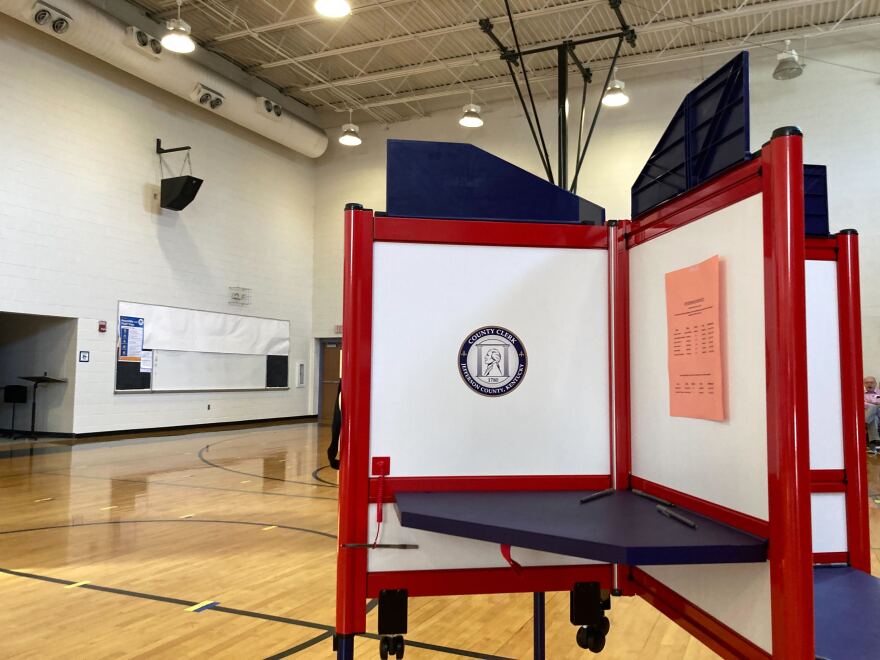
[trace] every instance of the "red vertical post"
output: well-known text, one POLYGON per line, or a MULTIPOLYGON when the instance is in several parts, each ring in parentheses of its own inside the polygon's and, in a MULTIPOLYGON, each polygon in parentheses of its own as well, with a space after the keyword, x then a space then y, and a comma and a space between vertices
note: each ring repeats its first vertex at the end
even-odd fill
POLYGON ((340 441, 339 516, 337 570, 337 614, 336 629, 338 636, 366 632, 366 602, 368 523, 370 398, 371 370, 373 247, 373 212, 351 203, 345 210, 345 247, 344 260, 342 398, 343 422, 340 441), (345 547, 350 544, 359 544, 363 547, 345 547))
POLYGON ((630 489, 631 463, 630 436, 630 398, 628 298, 628 253, 626 247, 626 237, 630 225, 630 221, 611 221, 609 225, 608 247, 609 251, 609 323, 610 419, 613 463, 611 467, 614 487, 619 490, 630 489))
POLYGON ((868 499, 865 452, 866 434, 863 405, 863 377, 858 244, 858 233, 851 228, 838 233, 836 237, 838 251, 837 270, 840 354, 844 461, 846 480, 847 539, 850 566, 870 573, 870 548, 867 497, 868 499))
POLYGON ((788 127, 775 130, 772 139, 762 149, 764 228, 765 329, 766 335, 768 465, 768 481, 770 537, 769 542, 773 656, 790 660, 813 660, 815 647, 814 628, 808 415, 807 402, 804 213, 802 134, 798 128, 788 127))

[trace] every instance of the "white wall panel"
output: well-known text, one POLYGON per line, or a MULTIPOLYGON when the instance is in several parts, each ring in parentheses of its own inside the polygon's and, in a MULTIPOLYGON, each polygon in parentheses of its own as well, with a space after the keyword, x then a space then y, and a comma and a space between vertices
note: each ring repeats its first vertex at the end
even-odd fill
POLYGON ((807 353, 810 460, 811 469, 843 469, 844 465, 838 305, 836 261, 806 261, 806 287, 807 353))
POLYGON ((371 421, 371 455, 390 456, 392 476, 452 475, 609 474, 610 467, 607 312, 607 251, 600 250, 498 247, 380 243, 375 245, 374 268, 371 421), (522 383, 507 396, 485 397, 468 388, 458 370, 458 353, 463 341, 480 327, 501 325, 520 337, 528 354, 528 368, 522 383))
POLYGON ((812 539, 812 549, 814 553, 829 552, 843 552, 848 550, 846 516, 846 502, 844 493, 813 493, 811 497, 812 539))
POLYGON ((762 197, 757 195, 633 248, 630 252, 630 310, 632 453, 633 474, 660 484, 765 520, 768 516, 763 243, 762 197), (728 419, 723 422, 669 417, 665 273, 700 262, 716 254, 721 256, 722 325, 728 419))

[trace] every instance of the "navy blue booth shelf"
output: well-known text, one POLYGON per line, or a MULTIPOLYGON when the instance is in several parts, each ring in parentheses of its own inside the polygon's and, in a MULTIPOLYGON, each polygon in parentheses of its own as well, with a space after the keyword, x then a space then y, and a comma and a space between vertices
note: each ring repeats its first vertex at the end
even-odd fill
POLYGON ((603 208, 556 186, 473 145, 457 143, 399 140, 387 140, 387 177, 386 214, 390 216, 425 218, 522 221, 603 225, 605 213, 603 208))
POLYGON ((750 158, 748 83, 748 52, 742 52, 708 78, 686 96, 631 189, 632 216, 633 220, 663 202, 700 184, 726 168, 750 158))
POLYGON ((673 509, 698 524, 696 530, 658 513, 656 502, 627 491, 617 491, 611 495, 582 504, 579 499, 590 492, 401 492, 395 493, 401 526, 439 533, 601 561, 634 565, 731 563, 764 562, 767 557, 767 541, 737 530, 685 509, 673 509))

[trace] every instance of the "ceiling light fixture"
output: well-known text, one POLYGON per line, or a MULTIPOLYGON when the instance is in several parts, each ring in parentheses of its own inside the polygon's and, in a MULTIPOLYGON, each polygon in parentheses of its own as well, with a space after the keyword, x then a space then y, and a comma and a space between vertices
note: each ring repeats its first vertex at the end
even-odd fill
POLYGON ((789 80, 800 76, 803 72, 804 65, 800 63, 798 54, 794 49, 790 48, 791 40, 785 40, 785 50, 777 55, 778 63, 772 75, 775 80, 789 80))
POLYGON ((347 0, 317 0, 314 4, 314 8, 320 15, 331 18, 341 18, 351 14, 351 6, 347 0))
POLYGON ((349 108, 349 123, 343 124, 342 129, 342 133, 339 138, 339 143, 345 146, 357 146, 361 144, 362 140, 359 135, 359 127, 352 123, 352 110, 349 108))
POLYGON ((616 79, 616 68, 612 75, 612 79, 609 84, 602 99, 601 103, 608 107, 619 107, 625 105, 629 102, 629 97, 624 91, 625 83, 616 79))
POLYGON ((484 122, 480 114, 481 106, 477 105, 472 102, 463 106, 463 113, 459 120, 459 124, 464 127, 471 128, 477 128, 483 126, 484 122))
POLYGON ((167 21, 166 26, 168 32, 161 38, 161 45, 170 51, 178 53, 192 53, 195 49, 195 44, 191 36, 191 26, 181 18, 181 12, 182 0, 177 0, 177 7, 178 13, 177 18, 173 18, 167 21))

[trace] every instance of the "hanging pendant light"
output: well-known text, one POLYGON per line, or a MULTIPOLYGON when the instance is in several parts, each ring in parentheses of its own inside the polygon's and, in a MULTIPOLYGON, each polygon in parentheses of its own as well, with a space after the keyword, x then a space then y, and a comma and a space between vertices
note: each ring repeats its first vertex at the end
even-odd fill
POLYGON ((331 18, 341 18, 351 14, 351 6, 347 0, 317 0, 314 4, 314 8, 320 15, 331 18))
POLYGON ((790 40, 785 40, 785 50, 781 53, 777 54, 778 63, 772 75, 775 80, 789 80, 800 76, 803 72, 803 64, 800 63, 800 59, 796 51, 790 47, 790 40))
POLYGON ((616 68, 612 75, 612 79, 609 84, 602 99, 602 104, 608 107, 619 107, 625 105, 629 102, 629 96, 624 92, 625 83, 616 79, 616 68))
POLYGON ((483 126, 484 122, 481 116, 480 117, 481 106, 471 103, 464 105, 463 108, 463 113, 459 120, 459 124, 464 127, 471 128, 477 128, 483 126))
POLYGON ((339 143, 345 146, 357 146, 361 144, 362 140, 359 135, 359 127, 352 123, 352 111, 350 108, 349 113, 349 123, 343 124, 342 129, 342 133, 338 139, 339 143))
POLYGON ((168 32, 162 37, 161 42, 163 47, 173 52, 180 53, 192 53, 195 49, 195 44, 191 36, 191 26, 181 18, 181 12, 182 0, 177 0, 177 7, 178 13, 177 18, 173 18, 167 21, 166 26, 168 32))

